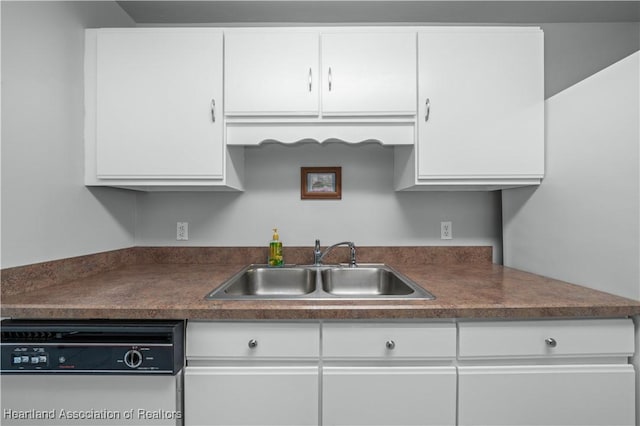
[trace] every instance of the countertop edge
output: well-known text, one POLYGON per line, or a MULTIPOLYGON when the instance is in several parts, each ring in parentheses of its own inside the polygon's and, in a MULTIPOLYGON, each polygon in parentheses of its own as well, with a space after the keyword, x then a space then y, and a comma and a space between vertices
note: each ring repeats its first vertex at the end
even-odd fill
POLYGON ((640 315, 640 306, 592 307, 529 307, 517 308, 495 307, 460 308, 442 308, 430 309, 421 307, 411 308, 383 308, 367 306, 342 308, 334 307, 309 307, 302 309, 280 308, 214 309, 165 309, 161 308, 143 309, 121 309, 115 308, 93 309, 79 308, 19 307, 2 307, 0 313, 2 317, 8 317, 38 319, 171 319, 198 320, 283 320, 288 321, 311 320, 409 320, 454 319, 484 320, 499 319, 585 318, 606 317, 631 317, 640 315))

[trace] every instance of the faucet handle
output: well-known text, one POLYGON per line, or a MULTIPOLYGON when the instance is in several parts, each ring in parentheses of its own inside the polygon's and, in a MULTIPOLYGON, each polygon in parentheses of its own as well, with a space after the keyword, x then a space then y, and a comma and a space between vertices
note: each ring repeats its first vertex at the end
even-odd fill
POLYGON ((320 250, 320 240, 318 239, 315 240, 315 245, 314 249, 316 250, 320 250))

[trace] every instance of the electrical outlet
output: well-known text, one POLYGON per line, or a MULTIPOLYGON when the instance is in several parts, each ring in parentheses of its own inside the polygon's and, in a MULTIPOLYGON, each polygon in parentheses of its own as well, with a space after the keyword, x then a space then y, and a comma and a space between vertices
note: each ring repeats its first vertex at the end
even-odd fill
POLYGON ((445 222, 441 222, 441 239, 443 240, 452 239, 452 223, 451 221, 447 221, 445 222))
POLYGON ((188 240, 188 222, 177 222, 177 228, 176 239, 179 240, 188 240))

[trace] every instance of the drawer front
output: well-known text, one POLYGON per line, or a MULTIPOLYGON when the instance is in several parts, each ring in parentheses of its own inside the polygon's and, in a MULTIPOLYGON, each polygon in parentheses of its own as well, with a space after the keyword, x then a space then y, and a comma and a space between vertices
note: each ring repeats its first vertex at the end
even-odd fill
POLYGON ((433 359, 454 358, 456 354, 456 331, 454 323, 430 324, 387 324, 383 323, 361 324, 323 324, 323 358, 367 358, 394 359, 408 358, 433 359))
POLYGON ((232 358, 236 359, 285 358, 303 358, 307 359, 319 357, 319 324, 291 323, 259 323, 251 322, 243 323, 207 322, 196 322, 190 321, 187 325, 186 352, 187 359, 209 359, 232 358))
POLYGON ((600 320, 518 321, 474 322, 463 322, 459 324, 459 359, 500 358, 505 357, 528 358, 566 357, 577 356, 631 356, 634 352, 634 328, 631 319, 606 319, 600 320))

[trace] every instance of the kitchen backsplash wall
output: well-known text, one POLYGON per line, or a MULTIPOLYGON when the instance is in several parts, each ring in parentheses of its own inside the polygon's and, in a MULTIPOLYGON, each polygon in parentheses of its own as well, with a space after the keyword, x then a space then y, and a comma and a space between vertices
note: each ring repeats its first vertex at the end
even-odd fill
POLYGON ((501 232, 499 192, 402 193, 393 191, 393 150, 376 144, 359 145, 306 143, 294 146, 270 144, 245 150, 245 193, 147 193, 138 195, 136 230, 136 246, 182 245, 205 246, 265 246, 271 238, 271 229, 277 226, 284 245, 311 246, 318 237, 324 246, 348 239, 362 245, 489 245, 494 248, 494 261, 501 262, 500 244, 501 232), (342 166, 342 200, 300 200, 300 166, 342 166), (176 225, 177 221, 189 223, 189 241, 176 241, 176 225), (453 240, 440 240, 440 221, 452 221, 453 240))

